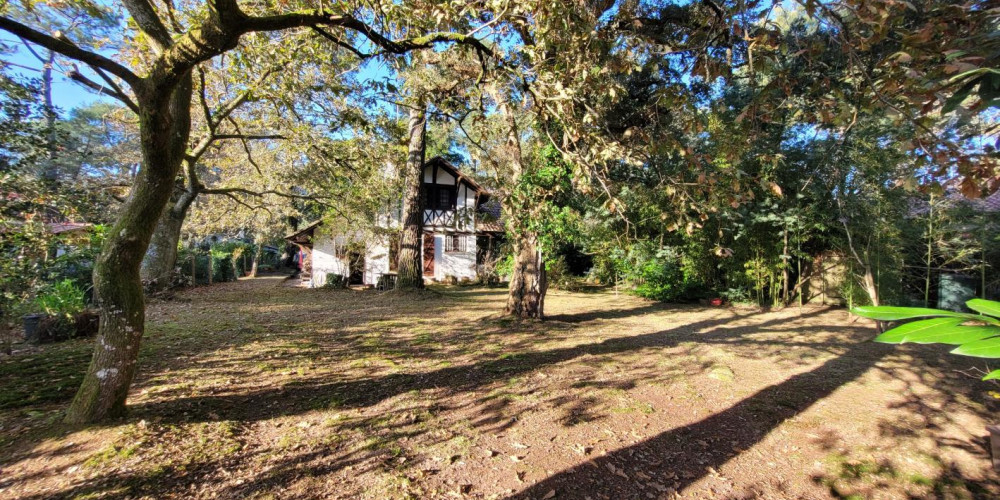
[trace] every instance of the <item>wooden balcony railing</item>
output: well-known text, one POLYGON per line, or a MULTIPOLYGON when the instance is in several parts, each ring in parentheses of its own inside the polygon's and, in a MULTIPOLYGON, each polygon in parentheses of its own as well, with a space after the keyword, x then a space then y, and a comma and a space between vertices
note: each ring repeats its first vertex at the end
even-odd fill
POLYGON ((423 222, 425 227, 430 226, 454 228, 462 230, 474 228, 475 211, 465 208, 461 209, 444 210, 434 209, 425 209, 423 222))

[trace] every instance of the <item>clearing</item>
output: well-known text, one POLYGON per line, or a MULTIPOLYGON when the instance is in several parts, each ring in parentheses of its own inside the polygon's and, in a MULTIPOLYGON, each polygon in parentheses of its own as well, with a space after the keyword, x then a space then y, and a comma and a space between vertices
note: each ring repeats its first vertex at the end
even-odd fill
POLYGON ((872 327, 851 321, 843 309, 791 308, 774 312, 663 305, 605 291, 586 293, 551 292, 546 302, 549 321, 519 323, 499 317, 505 290, 448 286, 417 294, 289 288, 278 278, 262 278, 189 290, 148 307, 148 328, 128 419, 102 427, 71 428, 58 423, 90 356, 91 342, 77 341, 22 350, 0 362, 0 498, 594 498, 886 498, 997 498, 1000 482, 990 467, 984 428, 1000 406, 969 370, 978 360, 947 355, 941 346, 888 346, 871 343, 872 327))

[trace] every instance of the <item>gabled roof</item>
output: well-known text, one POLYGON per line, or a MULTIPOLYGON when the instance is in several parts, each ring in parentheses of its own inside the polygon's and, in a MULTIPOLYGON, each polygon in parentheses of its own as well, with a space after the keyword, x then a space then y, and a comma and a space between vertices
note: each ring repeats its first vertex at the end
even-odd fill
POLYGON ((472 178, 469 176, 464 174, 456 167, 442 157, 440 156, 436 156, 424 162, 424 167, 437 165, 440 168, 442 168, 460 180, 465 182, 478 192, 488 194, 488 191, 472 178))
POLYGON ((285 239, 294 242, 299 242, 303 241, 302 236, 308 237, 311 236, 314 229, 322 224, 322 220, 318 220, 309 224, 298 230, 286 236, 285 239))

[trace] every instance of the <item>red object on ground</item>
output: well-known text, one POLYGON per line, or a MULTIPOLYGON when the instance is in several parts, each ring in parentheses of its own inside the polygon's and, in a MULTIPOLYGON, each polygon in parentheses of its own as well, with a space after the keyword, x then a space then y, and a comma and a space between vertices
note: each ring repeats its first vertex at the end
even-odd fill
POLYGON ((709 304, 712 306, 721 306, 723 302, 721 298, 713 298, 709 300, 709 304))

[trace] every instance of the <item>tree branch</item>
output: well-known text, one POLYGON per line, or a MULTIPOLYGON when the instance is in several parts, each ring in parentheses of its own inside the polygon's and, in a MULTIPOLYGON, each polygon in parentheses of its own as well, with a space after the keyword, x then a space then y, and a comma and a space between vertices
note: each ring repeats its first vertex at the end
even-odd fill
POLYGON ((83 62, 94 67, 102 69, 120 78, 135 89, 141 85, 142 80, 130 70, 124 66, 104 56, 81 48, 69 41, 51 36, 4 16, 0 16, 0 29, 7 32, 70 58, 83 62))
POLYGON ((83 75, 75 67, 66 73, 67 77, 76 82, 100 94, 114 98, 124 104, 135 113, 139 114, 139 108, 132 100, 118 89, 107 87, 91 80, 83 75))
POLYGON ((151 3, 147 0, 123 0, 122 2, 141 31, 150 37, 158 53, 162 53, 173 45, 172 37, 151 3))

